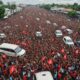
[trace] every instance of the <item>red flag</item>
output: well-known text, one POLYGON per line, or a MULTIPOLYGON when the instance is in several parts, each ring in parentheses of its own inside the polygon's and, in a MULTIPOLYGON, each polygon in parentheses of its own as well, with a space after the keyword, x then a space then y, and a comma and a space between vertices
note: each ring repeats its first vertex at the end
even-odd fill
POLYGON ((41 60, 44 61, 46 58, 46 56, 43 56, 41 60))
POLYGON ((15 42, 18 44, 21 42, 18 40, 15 42))
POLYGON ((52 59, 49 59, 48 62, 48 64, 53 64, 53 63, 52 59))
POLYGON ((63 58, 65 60, 67 60, 67 55, 65 54, 63 58))
POLYGON ((65 52, 64 48, 62 48, 61 51, 63 54, 65 52))
POLYGON ((28 33, 25 31, 21 31, 23 32, 21 33, 26 35, 28 33))
POLYGON ((14 65, 10 67, 10 74, 12 74, 16 69, 14 65))
POLYGON ((79 50, 77 50, 75 51, 76 55, 79 53, 79 50))
POLYGON ((55 53, 53 50, 52 54, 54 55, 55 53))
POLYGON ((21 45, 26 46, 26 43, 24 42, 21 43, 23 44, 21 45))
POLYGON ((6 59, 8 57, 4 54, 3 53, 2 58, 6 59))

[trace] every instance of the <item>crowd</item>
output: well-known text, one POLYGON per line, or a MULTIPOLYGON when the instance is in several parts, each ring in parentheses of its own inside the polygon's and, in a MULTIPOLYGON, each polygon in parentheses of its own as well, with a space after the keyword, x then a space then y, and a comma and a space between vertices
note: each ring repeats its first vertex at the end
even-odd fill
MULTIPOLYGON (((63 38, 56 38, 54 34, 55 30, 57 29, 61 29, 61 26, 65 25, 67 27, 72 29, 73 31, 74 32, 70 35, 68 36, 71 36, 74 42, 78 37, 79 39, 78 28, 76 28, 80 26, 80 25, 79 21, 76 19, 69 20, 65 15, 57 13, 52 13, 43 9, 38 8, 34 7, 28 7, 21 12, 12 16, 8 19, 1 21, 0 22, 0 32, 1 32, 5 33, 7 37, 4 39, 0 39, 0 43, 4 43, 2 42, 17 44, 24 48, 26 51, 26 56, 25 54, 24 58, 18 57, 10 57, 4 54, 1 54, 0 57, 0 80, 33 80, 33 76, 36 72, 43 71, 48 70, 46 71, 51 71, 51 72, 53 76, 54 80, 80 80, 80 48, 76 47, 77 46, 71 47, 69 47, 65 45, 62 39, 63 38), (36 31, 41 31, 42 33, 42 37, 38 38, 35 35, 36 31)), ((69 35, 66 33, 62 30, 64 34, 65 35, 69 35)))

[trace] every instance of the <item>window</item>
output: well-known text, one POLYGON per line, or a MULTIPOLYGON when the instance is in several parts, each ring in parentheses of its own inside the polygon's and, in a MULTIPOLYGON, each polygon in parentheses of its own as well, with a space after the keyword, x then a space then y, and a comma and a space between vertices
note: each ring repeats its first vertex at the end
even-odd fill
POLYGON ((65 37, 64 40, 65 41, 66 41, 65 37))
POLYGON ((67 42, 72 42, 72 40, 67 40, 67 42))
POLYGON ((15 50, 16 53, 20 52, 22 49, 19 47, 18 46, 15 50))
POLYGON ((62 32, 57 32, 57 34, 60 34, 62 32))
POLYGON ((14 52, 14 50, 4 48, 0 48, 1 49, 5 51, 14 52))

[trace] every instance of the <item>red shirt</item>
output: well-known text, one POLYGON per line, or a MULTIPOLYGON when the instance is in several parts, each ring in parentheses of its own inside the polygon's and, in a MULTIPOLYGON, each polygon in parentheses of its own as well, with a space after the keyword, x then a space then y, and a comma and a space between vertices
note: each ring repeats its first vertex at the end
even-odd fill
POLYGON ((58 73, 58 79, 61 79, 62 75, 63 74, 58 73))
POLYGON ((28 80, 26 75, 24 75, 23 78, 23 80, 28 80))

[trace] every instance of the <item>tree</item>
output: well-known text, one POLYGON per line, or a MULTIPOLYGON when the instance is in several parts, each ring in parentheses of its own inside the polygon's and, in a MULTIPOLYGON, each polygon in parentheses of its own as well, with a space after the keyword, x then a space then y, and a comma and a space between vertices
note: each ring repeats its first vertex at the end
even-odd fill
POLYGON ((0 19, 2 19, 5 15, 5 8, 2 6, 0 6, 0 19))
POLYGON ((52 7, 56 6, 55 5, 54 2, 51 6, 52 7))
POLYGON ((14 4, 13 5, 12 3, 11 8, 13 11, 16 9, 16 5, 14 4))
POLYGON ((48 4, 40 6, 45 9, 50 10, 51 6, 50 4, 48 4))
POLYGON ((80 5, 78 5, 77 10, 80 11, 80 5))
POLYGON ((0 5, 3 5, 3 2, 0 0, 0 5))
POLYGON ((13 4, 7 3, 6 7, 10 9, 12 14, 13 12, 14 14, 14 10, 16 9, 16 4, 12 3, 13 4))
POLYGON ((77 12, 75 11, 70 11, 69 10, 68 15, 73 18, 76 17, 77 17, 77 12))
POLYGON ((77 10, 78 6, 78 3, 74 3, 72 7, 74 10, 77 10))

